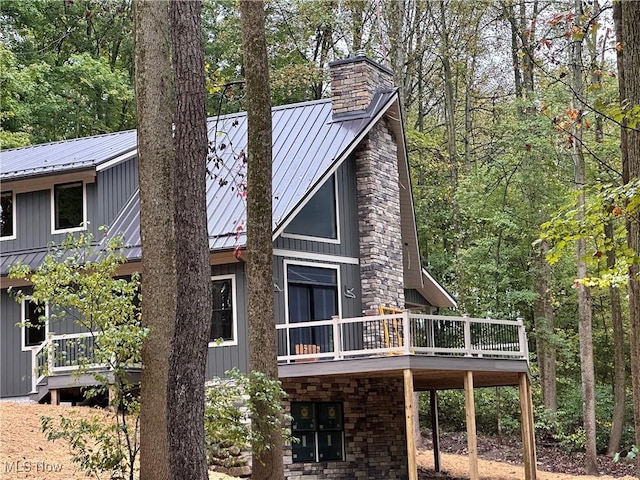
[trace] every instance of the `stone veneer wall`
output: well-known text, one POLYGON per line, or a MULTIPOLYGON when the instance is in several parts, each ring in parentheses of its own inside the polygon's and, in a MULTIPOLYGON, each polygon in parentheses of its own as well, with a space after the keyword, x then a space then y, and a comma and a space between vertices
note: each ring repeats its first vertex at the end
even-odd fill
POLYGON ((382 119, 369 133, 356 151, 356 183, 358 206, 361 281, 363 309, 385 305, 404 309, 403 258, 397 149, 394 136, 382 119))
MULTIPOLYGON (((397 148, 396 140, 386 124, 386 119, 381 119, 371 130, 355 152, 357 196, 358 206, 362 303, 363 310, 383 305, 404 308, 403 256, 397 148)), ((333 115, 366 110, 377 91, 388 90, 393 84, 393 72, 363 56, 353 58, 332 62, 330 66, 332 95, 333 115)))
MULTIPOLYGON (((322 377, 316 378, 284 379, 283 386, 289 396, 288 401, 292 402, 301 401, 343 401, 345 461, 328 461, 313 463, 293 463, 291 446, 284 447, 285 480, 406 480, 408 476, 403 384, 401 379, 359 379, 322 377)), ((286 411, 290 414, 290 408, 287 402, 286 411)))

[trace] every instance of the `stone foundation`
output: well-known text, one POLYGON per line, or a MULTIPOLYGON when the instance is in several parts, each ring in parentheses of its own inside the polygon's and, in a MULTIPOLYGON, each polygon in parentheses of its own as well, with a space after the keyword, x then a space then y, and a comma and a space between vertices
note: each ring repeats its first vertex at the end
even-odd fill
MULTIPOLYGON (((289 395, 288 401, 294 402, 301 401, 321 402, 326 401, 343 402, 345 461, 326 461, 314 463, 293 463, 291 447, 286 445, 284 454, 285 476, 286 480, 383 480, 406 480, 408 476, 403 385, 401 379, 359 379, 323 377, 319 378, 283 379, 283 386, 289 395)), ((290 412, 288 402, 285 409, 290 412)))

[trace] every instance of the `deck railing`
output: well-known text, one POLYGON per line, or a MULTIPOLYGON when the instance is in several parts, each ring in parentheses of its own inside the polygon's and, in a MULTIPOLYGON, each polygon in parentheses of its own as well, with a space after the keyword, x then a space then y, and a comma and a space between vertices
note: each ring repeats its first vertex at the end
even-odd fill
POLYGON ((32 393, 37 393, 37 387, 46 377, 61 374, 67 374, 82 368, 95 368, 101 366, 91 362, 94 357, 95 334, 91 332, 58 335, 50 334, 46 340, 36 348, 31 351, 33 372, 32 373, 32 393))
POLYGON ((522 320, 515 321, 432 315, 425 315, 404 312, 396 314, 347 318, 334 317, 329 320, 283 324, 277 325, 278 359, 279 363, 304 362, 326 359, 336 360, 385 355, 422 355, 483 357, 521 359, 528 360, 528 349, 525 329, 522 320))

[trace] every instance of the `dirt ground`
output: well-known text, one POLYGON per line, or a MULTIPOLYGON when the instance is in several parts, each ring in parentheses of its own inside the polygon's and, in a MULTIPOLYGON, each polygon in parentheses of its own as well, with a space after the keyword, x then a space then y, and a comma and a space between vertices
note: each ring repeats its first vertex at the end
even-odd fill
MULTIPOLYGON (((61 441, 48 442, 40 430, 40 416, 45 415, 55 417, 61 414, 65 416, 78 415, 85 417, 96 415, 107 417, 104 411, 82 407, 71 407, 0 402, 0 480, 24 479, 35 480, 85 480, 89 478, 79 471, 73 462, 67 445, 61 441)), ((479 469, 482 480, 522 480, 524 476, 518 443, 497 445, 490 439, 478 438, 480 456, 479 469), (491 460, 498 457, 501 461, 491 460)), ((437 474, 433 470, 433 454, 427 441, 424 449, 418 453, 421 480, 468 480, 468 459, 464 454, 465 441, 463 436, 449 435, 442 438, 442 472, 437 474)), ((613 474, 597 477, 585 476, 571 470, 576 468, 566 455, 562 458, 555 454, 549 459, 543 448, 538 455, 538 480, 634 480, 633 471, 629 466, 605 466, 602 471, 613 474), (542 470, 558 468, 558 463, 562 463, 567 472, 549 472, 542 470)), ((210 480, 231 479, 213 473, 210 480)))

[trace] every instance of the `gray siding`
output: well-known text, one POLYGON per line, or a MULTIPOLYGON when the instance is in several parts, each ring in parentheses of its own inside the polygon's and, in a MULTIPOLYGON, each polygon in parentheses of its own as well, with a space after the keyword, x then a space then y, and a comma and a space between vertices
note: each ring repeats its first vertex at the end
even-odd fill
MULTIPOLYGON (((111 224, 119 212, 137 189, 137 159, 133 159, 98 173, 95 183, 86 184, 87 198, 87 219, 90 225, 90 229, 95 235, 99 226, 111 224)), ((66 233, 51 235, 51 189, 16 194, 15 199, 16 207, 16 240, 3 240, 0 245, 3 252, 44 248, 51 242, 59 243, 67 237, 66 233)))
POLYGON ((222 377, 227 370, 236 367, 241 371, 248 371, 247 327, 246 324, 247 313, 246 300, 246 280, 244 266, 241 262, 236 264, 216 265, 212 266, 212 276, 234 274, 236 287, 236 304, 235 306, 237 314, 237 345, 209 347, 206 371, 206 378, 210 379, 214 377, 222 377))
MULTIPOLYGON (((51 234, 51 189, 16 194, 16 239, 2 241, 1 246, 3 252, 44 248, 52 242, 59 243, 66 238, 67 233, 51 234)), ((86 188, 87 194, 87 219, 90 223, 90 231, 96 232, 96 225, 92 220, 96 215, 96 184, 87 184, 86 188)))
POLYGON ((95 218, 96 225, 112 225, 115 219, 124 206, 134 193, 138 187, 137 164, 137 157, 105 170, 98 172, 96 184, 97 186, 97 203, 98 207, 95 218))
MULTIPOLYGON (((341 264, 329 261, 288 258, 276 256, 274 260, 274 278, 278 287, 274 294, 276 298, 274 302, 277 324, 285 324, 287 306, 285 298, 286 285, 284 281, 285 275, 285 260, 289 262, 302 262, 312 264, 317 263, 319 267, 327 265, 339 265, 340 278, 338 288, 338 295, 342 317, 347 318, 358 317, 362 315, 361 306, 360 265, 348 264, 341 264), (356 298, 350 298, 345 294, 347 288, 352 291, 356 298)), ((344 331, 344 339, 350 348, 355 348, 362 343, 362 335, 361 328, 350 328, 349 331, 344 331)), ((286 331, 281 330, 278 335, 278 355, 286 354, 286 331)))
POLYGON ((21 321, 21 305, 13 300, 5 288, 0 293, 0 397, 24 396, 28 395, 31 389, 31 352, 21 352, 21 329, 15 325, 21 321))
POLYGON ((338 195, 338 215, 340 238, 339 244, 282 237, 278 237, 274 244, 274 248, 343 256, 358 257, 359 253, 358 229, 355 169, 355 160, 351 157, 344 162, 338 169, 336 173, 336 180, 338 195))
MULTIPOLYGON (((24 396, 28 395, 31 389, 31 381, 32 369, 30 351, 22 352, 21 328, 15 325, 22 320, 21 304, 15 301, 5 288, 0 293, 0 397, 24 396)), ((87 330, 75 322, 74 318, 70 315, 53 319, 49 322, 49 334, 66 334, 79 333, 87 330)), ((30 292, 30 287, 22 289, 26 293, 30 292)))

